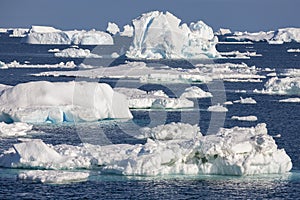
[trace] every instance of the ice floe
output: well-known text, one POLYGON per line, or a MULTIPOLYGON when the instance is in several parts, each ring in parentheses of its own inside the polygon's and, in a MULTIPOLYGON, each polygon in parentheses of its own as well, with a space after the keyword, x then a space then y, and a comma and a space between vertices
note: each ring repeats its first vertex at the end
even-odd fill
POLYGON ((106 31, 112 35, 115 35, 120 32, 120 30, 117 24, 110 22, 108 22, 108 25, 106 31))
POLYGON ((245 121, 257 121, 258 120, 256 116, 249 115, 251 116, 233 116, 230 118, 234 120, 245 121))
POLYGON ((297 52, 295 53, 300 53, 300 49, 288 49, 287 52, 293 53, 297 52))
POLYGON ((54 27, 40 26, 32 26, 29 32, 22 40, 22 42, 26 43, 35 44, 64 44, 87 45, 113 45, 113 39, 110 35, 110 34, 100 31, 93 30, 87 31, 84 30, 80 31, 75 30, 71 31, 62 31, 58 29, 52 28, 54 27))
POLYGON ((227 35, 232 33, 230 29, 225 28, 221 28, 214 34, 217 35, 227 35))
POLYGON ((186 88, 184 92, 182 93, 180 97, 183 98, 208 98, 212 97, 212 94, 210 92, 206 92, 204 91, 200 88, 196 86, 193 86, 186 88))
POLYGON ((298 98, 294 97, 296 98, 291 98, 283 99, 279 100, 279 102, 283 102, 296 103, 300 103, 300 98, 298 98))
POLYGON ((126 54, 127 57, 137 59, 192 59, 215 58, 219 56, 215 46, 218 41, 217 37, 214 36, 212 28, 201 21, 194 23, 192 22, 189 26, 186 24, 180 24, 181 20, 176 17, 172 14, 168 12, 165 13, 157 11, 152 11, 154 12, 145 13, 132 21, 134 28, 134 37, 133 42, 126 54))
POLYGON ((262 54, 258 54, 254 51, 252 52, 247 51, 245 52, 234 51, 230 51, 232 52, 219 52, 221 56, 225 57, 223 58, 227 58, 234 59, 232 58, 239 59, 250 59, 250 57, 253 57, 262 56, 262 54))
POLYGON ((162 90, 154 91, 147 92, 139 89, 133 88, 114 88, 114 90, 127 96, 129 104, 129 108, 140 109, 152 108, 159 109, 173 109, 190 108, 194 107, 194 105, 193 101, 191 101, 185 98, 171 98, 166 95, 162 90))
POLYGON ((73 61, 69 61, 65 63, 63 62, 61 62, 57 64, 20 64, 20 63, 16 61, 12 61, 11 63, 5 63, 0 61, 0 69, 18 68, 76 68, 77 66, 73 61))
POLYGON ((54 184, 58 184, 74 182, 85 181, 87 180, 90 174, 87 172, 79 172, 55 170, 28 170, 20 173, 18 176, 19 179, 22 180, 37 182, 54 184))
POLYGON ((300 77, 287 77, 283 78, 273 77, 272 78, 268 80, 265 84, 265 88, 261 90, 258 90, 256 89, 252 92, 258 93, 269 94, 288 95, 300 95, 300 77))
POLYGON ((96 54, 91 53, 89 49, 67 48, 68 49, 64 49, 58 52, 56 52, 54 53, 55 57, 63 57, 80 58, 101 58, 101 56, 96 54))
POLYGON ((68 145, 64 144, 56 145, 45 144, 42 140, 32 139, 27 139, 15 144, 9 149, 0 155, 0 166, 6 167, 21 168, 25 167, 29 168, 54 169, 98 168, 103 173, 114 173, 126 175, 151 175, 174 174, 201 174, 244 175, 285 173, 291 170, 292 163, 290 158, 283 149, 278 149, 274 139, 267 134, 266 124, 259 124, 255 127, 248 128, 236 127, 228 129, 223 128, 215 135, 202 136, 197 126, 187 125, 180 123, 159 126, 152 129, 143 130, 148 138, 146 143, 133 145, 125 144, 116 144, 101 146, 88 144, 76 146, 68 145))
POLYGON ((207 111, 214 112, 228 112, 228 109, 225 107, 219 104, 215 105, 213 105, 208 107, 207 111))
MULTIPOLYGON (((0 137, 7 137, 18 136, 22 136, 27 135, 28 132, 31 131, 33 126, 29 124, 21 122, 17 122, 9 124, 2 122, 0 122, 0 137)), ((0 115, 0 119, 1 121, 1 117, 0 115)))
POLYGON ((35 123, 40 122, 50 122, 55 123, 67 121, 68 122, 93 121, 108 118, 131 118, 132 116, 128 108, 128 103, 125 96, 114 91, 109 85, 100 83, 90 82, 54 82, 38 81, 19 84, 13 87, 3 90, 0 96, 0 120, 7 122, 31 122, 35 123))
POLYGON ((256 100, 251 97, 245 98, 240 97, 240 100, 236 100, 232 102, 234 103, 249 104, 256 104, 257 103, 256 100))

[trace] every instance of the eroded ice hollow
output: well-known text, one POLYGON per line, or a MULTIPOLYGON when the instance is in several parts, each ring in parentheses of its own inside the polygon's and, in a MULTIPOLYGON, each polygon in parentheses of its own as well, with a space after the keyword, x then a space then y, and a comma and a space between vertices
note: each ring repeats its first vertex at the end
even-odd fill
POLYGON ((113 144, 105 146, 86 144, 75 146, 64 144, 57 145, 45 144, 42 140, 36 139, 24 139, 17 143, 11 148, 0 155, 0 166, 14 168, 65 169, 80 169, 84 168, 89 169, 97 168, 103 173, 113 173, 125 175, 143 175, 188 174, 192 175, 203 174, 232 175, 251 175, 264 174, 285 173, 291 170, 292 164, 290 157, 287 155, 284 149, 278 149, 273 137, 267 134, 266 124, 259 124, 255 127, 248 128, 236 127, 228 129, 223 128, 215 135, 211 135, 203 136, 198 126, 194 125, 179 123, 173 123, 165 125, 161 125, 154 128, 144 128, 141 132, 141 137, 147 138, 146 144, 113 144))
POLYGON ((19 84, 15 86, 4 89, 0 94, 0 121, 9 122, 24 122, 35 123, 50 122, 55 123, 67 121, 68 122, 95 121, 108 118, 133 118, 128 108, 128 102, 123 94, 114 91, 108 84, 89 82, 56 82, 38 81, 19 84))

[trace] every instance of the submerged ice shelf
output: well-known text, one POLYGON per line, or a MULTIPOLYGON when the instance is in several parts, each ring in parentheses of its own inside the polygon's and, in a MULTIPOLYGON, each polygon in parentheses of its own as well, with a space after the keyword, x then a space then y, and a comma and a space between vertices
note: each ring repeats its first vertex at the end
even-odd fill
POLYGON ((58 169, 95 168, 99 168, 102 173, 114 173, 126 175, 151 175, 174 174, 211 174, 234 175, 247 175, 260 174, 283 173, 288 172, 292 167, 292 161, 283 149, 278 149, 276 144, 273 138, 267 134, 266 124, 259 124, 255 127, 247 128, 236 127, 229 129, 222 128, 216 135, 202 136, 198 127, 187 124, 177 123, 159 126, 152 129, 143 130, 145 137, 149 137, 144 145, 140 144, 133 145, 125 144, 115 144, 104 146, 85 144, 78 146, 67 145, 65 144, 55 145, 45 144, 42 140, 32 139, 24 139, 19 143, 14 144, 14 146, 0 155, 0 166, 4 167, 23 168, 58 169))

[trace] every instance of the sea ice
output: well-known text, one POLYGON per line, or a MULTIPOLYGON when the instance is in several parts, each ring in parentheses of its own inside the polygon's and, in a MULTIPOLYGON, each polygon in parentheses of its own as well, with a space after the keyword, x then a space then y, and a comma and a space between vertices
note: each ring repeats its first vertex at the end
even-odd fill
POLYGON ((76 172, 70 171, 52 170, 28 170, 20 173, 18 176, 19 179, 24 180, 36 182, 46 183, 55 184, 59 184, 73 182, 85 181, 89 178, 89 173, 87 172, 76 172))
POLYGON ((211 112, 228 112, 228 109, 225 107, 219 104, 215 105, 209 106, 207 110, 211 112))
MULTIPOLYGON (((3 123, 5 122, 0 122, 0 137, 6 137, 19 136, 23 136, 28 134, 26 133, 32 130, 32 125, 30 125, 26 123, 21 122, 17 122, 9 124, 3 123)), ((1 121, 1 117, 0 115, 0 119, 1 121)))
POLYGON ((258 120, 256 116, 233 116, 230 118, 234 120, 245 121, 257 121, 258 120))
POLYGON ((300 98, 286 98, 288 99, 283 99, 279 100, 279 102, 283 102, 296 103, 300 103, 300 98))
POLYGON ((192 86, 190 87, 185 89, 185 90, 180 97, 183 98, 208 98, 212 97, 212 94, 210 92, 206 92, 202 90, 202 89, 196 86, 192 86))
POLYGON ((106 31, 112 35, 115 35, 120 32, 120 30, 117 24, 110 22, 109 21, 106 31))
POLYGON ((132 21, 134 28, 134 37, 133 42, 126 54, 127 57, 137 59, 192 59, 215 58, 220 56, 215 47, 215 46, 218 41, 217 37, 214 36, 212 28, 208 26, 203 22, 199 21, 195 23, 192 22, 189 26, 186 24, 180 24, 181 20, 168 12, 165 13, 157 11, 146 13, 137 18, 132 21))
POLYGON ((287 52, 296 53, 300 53, 300 49, 288 49, 287 52))
POLYGON ((253 91, 257 93, 269 94, 288 95, 300 95, 300 77, 296 77, 298 76, 294 77, 287 77, 283 78, 273 77, 267 81, 265 85, 265 89, 264 89, 260 91, 256 89, 253 91))
POLYGON ((58 52, 54 53, 55 57, 63 57, 80 58, 101 58, 101 56, 96 54, 91 53, 89 49, 68 48, 63 50, 62 50, 58 52))
POLYGON ((236 127, 228 129, 223 128, 215 135, 202 136, 197 126, 187 125, 180 123, 174 123, 167 125, 163 125, 150 129, 144 130, 149 138, 145 144, 138 144, 134 145, 124 144, 116 144, 101 146, 88 144, 76 146, 62 144, 53 146, 45 144, 42 140, 28 139, 22 141, 0 155, 0 166, 5 167, 21 168, 25 167, 29 168, 52 169, 74 169, 91 168, 95 167, 103 173, 116 173, 126 175, 151 175, 174 174, 195 174, 244 175, 285 173, 291 170, 292 163, 290 158, 283 149, 278 149, 274 139, 267 133, 266 124, 259 124, 255 127, 248 128, 236 127))
POLYGON ((54 82, 38 81, 19 84, 13 87, 4 90, 0 95, 0 118, 2 121, 9 122, 13 121, 16 122, 50 122, 54 123, 66 121, 71 122, 90 121, 94 121, 107 118, 131 118, 132 116, 128 108, 128 103, 125 96, 113 91, 110 85, 92 82, 54 82))
POLYGON ((73 61, 69 61, 65 63, 63 62, 61 62, 57 64, 21 64, 15 60, 10 63, 5 63, 0 61, 0 69, 18 68, 76 68, 77 66, 73 61))
POLYGON ((249 104, 256 104, 257 102, 252 98, 251 97, 245 98, 240 97, 240 100, 236 100, 232 102, 234 103, 249 104))

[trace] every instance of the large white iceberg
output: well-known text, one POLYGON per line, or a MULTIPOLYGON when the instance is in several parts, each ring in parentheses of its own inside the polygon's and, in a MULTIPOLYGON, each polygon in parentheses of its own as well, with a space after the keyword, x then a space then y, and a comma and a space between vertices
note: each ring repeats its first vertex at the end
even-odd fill
POLYGON ((180 24, 181 20, 176 17, 172 14, 168 12, 165 13, 157 11, 147 13, 143 14, 132 22, 134 27, 134 37, 133 42, 126 54, 127 57, 138 59, 198 59, 219 57, 219 54, 216 49, 215 46, 218 40, 214 35, 212 28, 201 21, 196 22, 189 25, 185 24, 180 24))
POLYGON ((211 93, 210 92, 206 92, 202 90, 202 89, 196 86, 193 86, 186 88, 184 92, 182 93, 180 97, 183 98, 208 98, 213 97, 211 93))
POLYGON ((215 135, 202 136, 198 127, 179 123, 174 123, 169 125, 161 126, 151 129, 145 130, 150 137, 144 145, 140 144, 133 145, 125 144, 115 144, 104 146, 92 145, 88 144, 77 146, 63 144, 54 146, 46 144, 40 140, 27 139, 22 141, 0 155, 0 166, 17 168, 24 167, 31 168, 58 169, 91 168, 95 167, 103 172, 116 173, 126 175, 151 175, 174 174, 211 174, 234 175, 246 175, 263 174, 284 173, 290 171, 292 167, 292 163, 290 158, 283 149, 278 149, 273 137, 269 136, 265 124, 259 124, 255 127, 247 128, 236 127, 228 129, 223 128, 215 135))
POLYGON ((22 42, 26 43, 35 44, 64 44, 87 45, 113 45, 113 38, 107 33, 100 31, 93 30, 87 31, 81 30, 83 31, 76 31, 78 30, 70 31, 62 31, 58 29, 52 28, 54 27, 40 26, 32 26, 28 34, 23 38, 22 42))
POLYGON ((94 121, 107 118, 131 118, 132 116, 128 108, 128 103, 125 96, 116 92, 107 84, 88 82, 53 82, 40 81, 36 82, 30 82, 16 85, 16 86, 6 89, 0 94, 0 120, 8 122, 52 122, 54 123, 66 121, 71 122, 90 121, 94 121))

